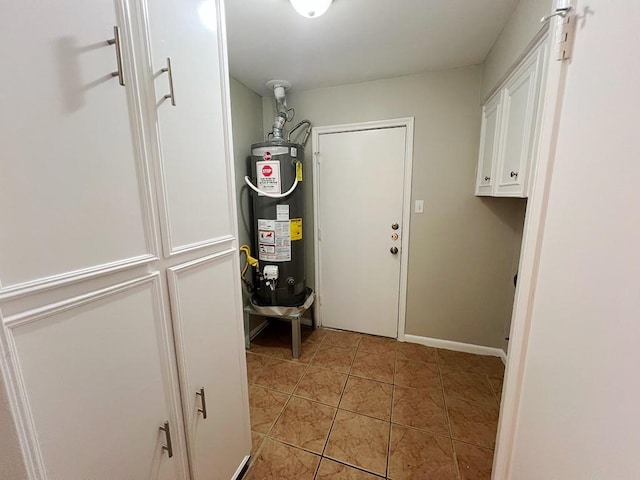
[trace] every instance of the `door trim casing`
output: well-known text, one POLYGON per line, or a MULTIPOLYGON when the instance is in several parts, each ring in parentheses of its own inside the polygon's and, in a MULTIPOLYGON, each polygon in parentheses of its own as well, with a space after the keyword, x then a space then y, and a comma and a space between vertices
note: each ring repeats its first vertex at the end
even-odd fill
POLYGON ((318 159, 318 148, 320 135, 392 128, 406 128, 404 164, 402 222, 401 254, 397 336, 398 341, 405 341, 406 306, 407 292, 409 246, 411 211, 411 196, 413 153, 414 127, 414 116, 402 118, 314 127, 312 131, 313 210, 314 216, 313 238, 314 246, 315 279, 314 277, 317 300, 314 305, 314 316, 317 326, 322 326, 322 315, 320 306, 322 297, 320 271, 320 258, 318 229, 319 209, 318 194, 319 190, 318 159))

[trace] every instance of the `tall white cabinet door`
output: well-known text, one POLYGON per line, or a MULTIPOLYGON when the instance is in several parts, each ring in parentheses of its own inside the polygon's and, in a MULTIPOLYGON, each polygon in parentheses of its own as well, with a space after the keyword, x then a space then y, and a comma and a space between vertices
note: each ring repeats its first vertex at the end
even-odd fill
POLYGON ((479 159, 476 182, 476 196, 489 196, 493 194, 494 179, 499 151, 499 139, 498 139, 501 116, 502 96, 502 92, 498 92, 495 96, 484 105, 482 111, 481 136, 479 159))
POLYGON ((224 125, 226 111, 223 94, 224 81, 221 76, 222 53, 219 24, 225 19, 220 18, 218 0, 155 0, 146 2, 149 42, 152 60, 148 74, 153 77, 156 97, 152 100, 157 112, 158 145, 161 168, 160 188, 165 254, 170 255, 194 248, 229 241, 233 235, 232 206, 230 202, 229 168, 225 151, 226 139, 224 125))
POLYGON ((0 46, 3 74, 0 96, 3 113, 0 117, 2 153, 0 157, 0 279, 3 290, 29 285, 77 271, 133 261, 152 252, 145 196, 139 187, 143 176, 137 129, 139 110, 136 98, 128 20, 125 9, 119 0, 62 0, 49 5, 37 0, 25 0, 18 2, 3 2, 2 14, 5 19, 0 46), (114 25, 120 29, 120 49, 124 87, 112 73, 118 69, 118 47, 107 42, 114 38, 114 25))
POLYGON ((175 385, 169 372, 169 325, 162 309, 159 274, 153 274, 56 304, 41 310, 36 310, 4 319, 10 344, 20 368, 19 374, 37 454, 40 473, 37 478, 52 480, 90 479, 95 480, 159 480, 186 479, 186 460, 178 429, 180 425, 175 385), (167 436, 159 428, 166 421, 173 430, 173 457, 162 447, 167 444, 167 436))
POLYGON ((527 171, 531 160, 534 143, 534 137, 538 104, 538 75, 540 51, 536 51, 523 63, 504 87, 503 98, 503 131, 501 139, 501 149, 499 157, 497 185, 495 192, 496 196, 526 196, 525 188, 527 179, 527 171))
POLYGON ((183 405, 193 480, 230 480, 250 451, 251 446, 243 346, 242 339, 241 305, 235 249, 226 251, 169 269, 168 275, 181 381, 183 405))

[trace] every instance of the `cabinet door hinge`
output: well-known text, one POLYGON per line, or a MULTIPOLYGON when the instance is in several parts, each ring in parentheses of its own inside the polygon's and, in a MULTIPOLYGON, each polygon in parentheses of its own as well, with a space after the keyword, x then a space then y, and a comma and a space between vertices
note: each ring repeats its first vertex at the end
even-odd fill
POLYGON ((572 55, 577 21, 577 16, 575 13, 575 7, 571 5, 572 0, 565 0, 559 4, 554 13, 542 18, 540 22, 545 23, 559 17, 560 21, 555 23, 555 29, 553 37, 553 41, 552 52, 558 62, 570 59, 572 55))
POLYGON ((571 9, 567 15, 562 18, 557 27, 557 31, 555 49, 556 60, 561 61, 570 59, 572 55, 576 29, 577 17, 571 9))

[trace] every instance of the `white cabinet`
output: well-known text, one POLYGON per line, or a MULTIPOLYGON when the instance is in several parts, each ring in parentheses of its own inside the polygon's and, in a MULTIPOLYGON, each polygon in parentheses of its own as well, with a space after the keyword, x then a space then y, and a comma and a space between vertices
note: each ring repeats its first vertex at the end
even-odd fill
POLYGON ((164 252, 168 255, 228 240, 233 237, 233 221, 236 212, 228 202, 231 186, 226 175, 228 166, 225 155, 226 139, 224 126, 226 113, 223 87, 227 82, 222 73, 221 57, 224 53, 222 41, 218 39, 217 28, 220 13, 213 0, 148 0, 145 4, 148 45, 150 62, 147 67, 146 78, 156 88, 147 103, 153 110, 151 116, 156 126, 158 154, 160 161, 158 192, 161 198, 161 215, 164 252))
POLYGON ((540 102, 543 91, 543 75, 546 51, 546 44, 543 40, 518 66, 501 87, 482 107, 481 141, 476 182, 476 195, 481 196, 512 197, 527 197, 530 180, 535 168, 539 130, 540 102))
POLYGON ((185 478, 186 466, 183 443, 177 430, 180 415, 179 406, 168 392, 177 387, 170 375, 170 350, 167 345, 169 327, 168 320, 161 308, 160 278, 157 273, 67 300, 7 321, 8 338, 20 363, 19 372, 35 437, 34 445, 41 459, 36 478, 109 480, 146 478, 167 480, 185 478), (169 458, 162 448, 168 437, 158 427, 166 421, 172 436, 173 457, 169 458))
POLYGON ((497 157, 496 150, 498 146, 497 135, 498 135, 501 116, 502 95, 496 95, 482 107, 481 141, 476 184, 476 195, 493 195, 493 186, 495 182, 495 161, 497 157))
POLYGON ((238 275, 234 260, 238 253, 232 249, 171 268, 169 272, 169 285, 176 332, 177 346, 180 362, 185 423, 193 476, 193 480, 227 480, 232 478, 239 465, 238 452, 243 452, 246 445, 244 425, 238 421, 243 418, 245 405, 241 401, 243 384, 237 381, 245 378, 238 352, 238 343, 224 340, 237 338, 244 326, 236 320, 241 313, 238 301, 220 302, 220 298, 234 299, 239 293, 229 279, 238 275))
POLYGON ((251 448, 243 339, 233 169, 230 148, 226 51, 222 0, 95 1, 65 0, 49 7, 33 0, 7 5, 12 19, 0 48, 7 75, 0 124, 3 147, 0 168, 0 367, 8 392, 30 479, 230 480, 247 459, 251 448), (174 100, 164 98, 172 90, 166 60, 171 59, 174 100))
POLYGON ((11 73, 2 79, 2 112, 0 116, 2 151, 0 179, 0 280, 3 289, 28 285, 56 275, 151 255, 151 230, 145 212, 151 202, 138 187, 137 170, 142 169, 141 144, 133 141, 132 134, 139 135, 141 130, 135 96, 136 82, 131 62, 132 50, 129 22, 124 5, 110 0, 57 2, 48 9, 38 0, 27 0, 23 2, 3 4, 3 15, 13 20, 4 28, 0 51, 4 70, 11 73), (114 38, 114 25, 119 28, 124 88, 112 74, 117 68, 117 47, 106 40, 114 38), (96 249, 94 244, 104 238, 110 238, 96 249))

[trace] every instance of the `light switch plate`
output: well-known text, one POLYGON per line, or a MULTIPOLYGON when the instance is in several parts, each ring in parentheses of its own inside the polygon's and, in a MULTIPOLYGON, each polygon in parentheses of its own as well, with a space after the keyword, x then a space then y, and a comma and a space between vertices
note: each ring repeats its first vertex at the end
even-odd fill
POLYGON ((424 213, 424 200, 415 200, 415 205, 414 212, 418 214, 420 214, 424 213))

